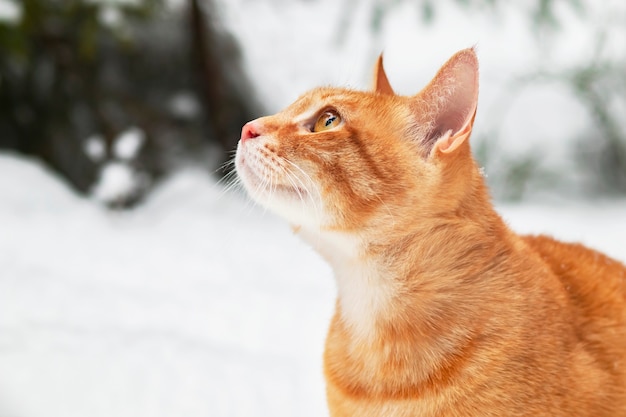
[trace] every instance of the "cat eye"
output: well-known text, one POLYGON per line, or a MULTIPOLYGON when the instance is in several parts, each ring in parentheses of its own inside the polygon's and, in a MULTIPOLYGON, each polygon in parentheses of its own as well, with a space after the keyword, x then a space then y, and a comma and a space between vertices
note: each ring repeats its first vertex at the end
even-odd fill
POLYGON ((338 126, 342 120, 340 116, 336 111, 332 110, 327 110, 322 113, 318 118, 312 130, 314 132, 319 132, 331 129, 338 126))

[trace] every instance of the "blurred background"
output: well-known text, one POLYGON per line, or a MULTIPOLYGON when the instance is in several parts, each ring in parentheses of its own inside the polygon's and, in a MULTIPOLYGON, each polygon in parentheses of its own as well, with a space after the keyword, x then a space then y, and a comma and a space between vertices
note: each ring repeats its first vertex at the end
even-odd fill
POLYGON ((69 416, 326 416, 321 361, 324 337, 335 294, 331 271, 308 247, 292 236, 286 224, 252 205, 241 192, 224 192, 225 163, 231 159, 244 122, 285 107, 306 90, 323 84, 368 89, 374 60, 382 50, 389 79, 398 94, 415 94, 456 50, 476 45, 481 65, 481 89, 472 145, 505 220, 520 232, 551 233, 562 239, 582 241, 624 261, 626 222, 626 3, 622 0, 444 0, 0 0, 0 417, 69 416))
POLYGON ((622 1, 528 0, 511 4, 496 0, 390 0, 346 1, 220 0, 0 0, 0 149, 35 157, 60 174, 77 191, 115 207, 131 206, 142 199, 161 179, 185 163, 202 164, 209 172, 228 159, 237 142, 241 126, 248 120, 281 109, 307 88, 326 83, 366 88, 375 56, 383 50, 392 82, 402 94, 417 93, 446 58, 460 48, 477 45, 482 67, 481 105, 474 142, 475 153, 485 167, 496 198, 518 200, 537 190, 586 196, 626 194, 626 7, 622 1))

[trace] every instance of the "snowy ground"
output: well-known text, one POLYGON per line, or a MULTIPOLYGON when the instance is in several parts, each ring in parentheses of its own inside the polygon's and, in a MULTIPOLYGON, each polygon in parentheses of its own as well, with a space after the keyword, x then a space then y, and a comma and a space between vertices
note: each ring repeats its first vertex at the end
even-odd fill
MULTIPOLYGON (((130 212, 112 213, 73 194, 63 182, 31 161, 0 153, 0 395, 0 417, 107 417, 140 416, 281 417, 326 415, 320 363, 324 337, 334 300, 334 286, 329 268, 278 219, 247 203, 240 195, 222 195, 220 188, 203 172, 192 170, 181 172, 159 188, 144 205, 130 212)), ((549 232, 559 237, 583 241, 626 261, 626 201, 591 204, 566 204, 510 206, 501 210, 514 228, 527 232, 549 232)))

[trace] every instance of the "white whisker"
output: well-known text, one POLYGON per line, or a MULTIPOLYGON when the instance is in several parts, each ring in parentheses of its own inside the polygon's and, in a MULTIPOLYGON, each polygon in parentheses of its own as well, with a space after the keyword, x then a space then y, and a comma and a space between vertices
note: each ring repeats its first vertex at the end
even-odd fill
MULTIPOLYGON (((222 189, 218 195, 218 199, 222 198, 228 193, 237 188, 243 189, 241 179, 237 174, 236 170, 233 168, 228 172, 221 178, 216 182, 216 186, 220 187, 222 189)), ((229 163, 234 165, 234 160, 229 163)))
MULTIPOLYGON (((309 199, 313 205, 315 215, 316 219, 317 231, 317 235, 318 245, 321 238, 321 230, 322 220, 321 211, 314 197, 311 193, 309 189, 299 177, 295 175, 296 179, 300 182, 307 193, 309 199)), ((314 181, 312 179, 303 169, 296 164, 288 160, 283 158, 283 160, 299 171, 305 178, 310 185, 314 188, 318 198, 317 201, 322 202, 322 197, 320 192, 314 181)))

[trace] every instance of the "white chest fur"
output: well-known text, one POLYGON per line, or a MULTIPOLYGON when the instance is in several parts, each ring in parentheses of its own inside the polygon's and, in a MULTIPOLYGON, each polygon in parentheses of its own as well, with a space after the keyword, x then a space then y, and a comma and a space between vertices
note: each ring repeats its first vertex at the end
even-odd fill
POLYGON ((385 315, 397 292, 397 285, 389 274, 387 274, 375 259, 363 251, 363 245, 361 239, 350 234, 337 232, 319 231, 313 232, 303 229, 300 234, 327 260, 334 270, 342 319, 359 337, 367 339, 371 336, 379 316, 385 315))

